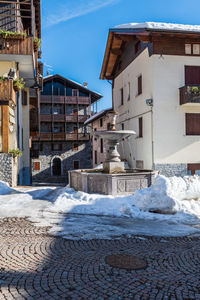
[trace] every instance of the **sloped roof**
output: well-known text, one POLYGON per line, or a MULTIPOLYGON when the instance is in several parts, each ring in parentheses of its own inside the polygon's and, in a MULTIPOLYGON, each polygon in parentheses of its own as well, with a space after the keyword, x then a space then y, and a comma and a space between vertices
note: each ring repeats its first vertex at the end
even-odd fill
POLYGON ((108 109, 101 110, 100 112, 95 114, 85 121, 84 125, 87 125, 102 117, 108 113, 108 112, 113 110, 112 108, 108 108, 108 109))
POLYGON ((69 83, 74 86, 77 87, 82 90, 86 92, 92 93, 91 94, 91 95, 95 101, 96 101, 102 98, 103 96, 99 93, 87 88, 87 87, 84 86, 77 82, 62 76, 58 74, 54 74, 56 75, 50 75, 46 76, 43 78, 44 82, 50 80, 55 79, 59 79, 69 83))

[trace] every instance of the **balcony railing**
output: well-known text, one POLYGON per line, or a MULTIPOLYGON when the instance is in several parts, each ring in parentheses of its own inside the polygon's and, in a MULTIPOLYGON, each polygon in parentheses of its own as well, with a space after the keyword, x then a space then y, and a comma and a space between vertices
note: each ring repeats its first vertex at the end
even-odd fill
POLYGON ((15 105, 16 103, 16 96, 13 86, 13 81, 11 80, 0 80, 0 101, 3 102, 1 101, 5 102, 5 104, 9 105, 9 101, 12 101, 15 105))
POLYGON ((67 133, 66 136, 66 140, 88 140, 90 139, 90 135, 86 133, 85 134, 81 133, 67 133))
POLYGON ((90 100, 89 97, 84 97, 66 96, 57 96, 45 95, 41 95, 40 102, 43 103, 49 103, 66 104, 71 104, 88 105, 90 104, 90 100))
POLYGON ((185 85, 179 89, 180 93, 180 105, 191 104, 195 104, 199 105, 200 103, 200 85, 185 85))
POLYGON ((23 39, 14 39, 8 38, 10 39, 0 37, 0 54, 15 55, 32 55, 33 53, 33 37, 26 37, 23 39))
POLYGON ((67 122, 78 123, 76 122, 84 123, 89 117, 89 115, 74 115, 56 114, 40 114, 40 121, 43 122, 67 122))
POLYGON ((40 122, 52 122, 52 115, 50 114, 40 114, 40 122))
POLYGON ((52 135, 53 140, 65 140, 65 133, 64 132, 61 132, 57 133, 53 133, 53 137, 52 135))

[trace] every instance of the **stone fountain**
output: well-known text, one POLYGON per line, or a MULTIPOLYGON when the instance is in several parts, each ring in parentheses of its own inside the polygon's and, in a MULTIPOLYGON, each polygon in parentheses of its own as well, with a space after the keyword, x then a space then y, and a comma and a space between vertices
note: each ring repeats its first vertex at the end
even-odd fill
POLYGON ((124 139, 136 134, 133 130, 116 130, 116 124, 117 112, 109 112, 110 125, 110 129, 106 131, 96 131, 93 133, 96 137, 100 137, 104 139, 107 143, 107 151, 106 160, 103 164, 103 169, 97 169, 77 170, 69 171, 69 185, 76 190, 83 191, 87 193, 97 193, 109 195, 125 195, 132 194, 138 189, 144 188, 150 186, 156 174, 152 170, 130 169, 125 169, 125 164, 120 159, 120 155, 117 149, 118 144, 124 139))

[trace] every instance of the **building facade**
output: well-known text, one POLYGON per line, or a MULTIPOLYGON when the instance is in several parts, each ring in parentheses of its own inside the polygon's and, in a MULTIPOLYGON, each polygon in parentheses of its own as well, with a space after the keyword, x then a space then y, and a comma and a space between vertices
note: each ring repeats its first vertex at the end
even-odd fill
POLYGON ((13 186, 18 184, 23 185, 30 184, 31 175, 30 162, 30 134, 29 119, 30 97, 37 99, 41 85, 42 74, 40 72, 42 64, 38 62, 40 50, 41 29, 40 0, 28 1, 21 3, 9 0, 5 1, 0 1, 0 162, 0 179, 9 182, 13 186), (22 156, 18 156, 21 151, 22 156))
POLYGON ((110 30, 100 79, 108 79, 113 81, 113 105, 115 110, 119 112, 118 127, 124 129, 131 129, 137 132, 136 137, 130 137, 122 146, 125 156, 131 167, 159 170, 163 174, 168 176, 194 174, 200 174, 200 158, 199 154, 200 148, 200 26, 158 23, 149 23, 137 24, 133 23, 116 27, 110 30))
POLYGON ((35 117, 34 111, 32 116, 33 122, 31 129, 32 143, 31 155, 32 159, 32 180, 36 182, 59 182, 57 183, 68 182, 68 170, 90 168, 92 167, 92 151, 91 146, 90 127, 84 126, 84 122, 91 116, 91 106, 101 98, 101 95, 88 89, 87 87, 70 80, 59 75, 52 75, 44 78, 43 91, 40 97, 40 101, 38 118, 40 123, 39 130, 35 127, 37 123, 34 123, 35 117))
MULTIPOLYGON (((108 113, 113 110, 111 108, 100 111, 92 116, 86 121, 85 120, 85 125, 91 127, 92 132, 99 131, 104 131, 109 130, 110 123, 109 120, 108 113)), ((92 160, 93 168, 94 168, 106 161, 107 146, 106 142, 103 138, 95 137, 93 134, 92 139, 92 160)))

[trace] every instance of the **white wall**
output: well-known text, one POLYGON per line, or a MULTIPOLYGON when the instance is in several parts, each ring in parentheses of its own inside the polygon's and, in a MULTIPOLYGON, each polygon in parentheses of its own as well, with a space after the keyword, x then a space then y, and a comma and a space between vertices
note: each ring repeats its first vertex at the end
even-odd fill
POLYGON ((114 104, 114 109, 120 113, 117 121, 119 130, 121 127, 121 123, 124 123, 125 129, 133 130, 136 131, 136 136, 131 137, 123 143, 119 149, 121 156, 128 161, 130 167, 136 167, 136 160, 142 160, 144 163, 144 168, 152 169, 152 118, 151 107, 147 106, 146 99, 151 99, 153 95, 153 61, 152 57, 149 57, 148 49, 145 49, 126 69, 115 78, 113 94, 114 104), (139 132, 138 119, 139 117, 143 117, 143 138, 137 138, 139 132), (139 75, 142 75, 142 94, 137 96, 137 79, 139 75), (124 105, 120 105, 120 101, 119 90, 123 87, 124 91, 124 105), (130 81, 130 100, 128 100, 128 84, 130 81))
POLYGON ((185 65, 191 65, 200 66, 200 57, 195 57, 163 55, 161 58, 159 55, 153 55, 153 75, 154 79, 153 83, 154 117, 154 162, 163 164, 167 163, 171 164, 178 163, 200 163, 200 136, 185 136, 185 112, 196 112, 200 113, 200 104, 198 104, 194 107, 188 107, 184 109, 179 103, 179 88, 185 85, 185 65))

